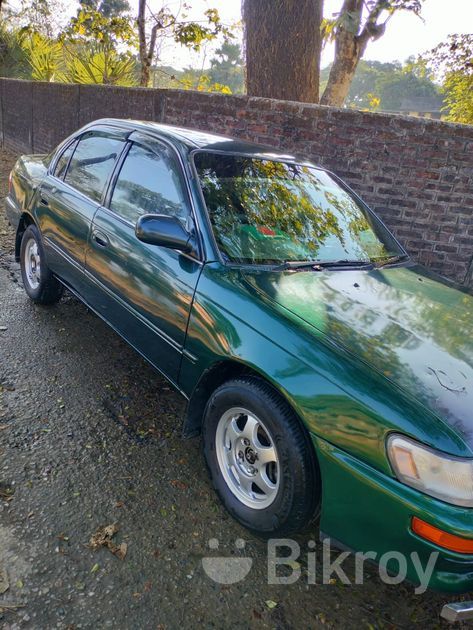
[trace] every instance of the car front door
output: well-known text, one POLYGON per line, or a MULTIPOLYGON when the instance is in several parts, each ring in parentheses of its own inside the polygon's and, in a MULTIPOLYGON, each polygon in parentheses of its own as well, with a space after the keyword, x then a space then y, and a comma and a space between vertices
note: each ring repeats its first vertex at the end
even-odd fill
POLYGON ((135 225, 139 217, 145 214, 165 214, 178 217, 188 230, 196 229, 183 171, 173 148, 156 139, 135 132, 131 137, 123 158, 117 166, 104 207, 99 208, 94 218, 86 258, 86 270, 95 283, 94 294, 89 301, 98 312, 142 354, 171 380, 177 382, 191 304, 203 263, 195 257, 163 247, 144 243, 138 240, 135 234, 135 225))
POLYGON ((41 185, 36 208, 36 215, 42 235, 49 267, 61 278, 82 295, 86 290, 84 273, 85 253, 93 217, 101 203, 107 181, 126 142, 125 131, 104 126, 95 128, 86 132, 67 146, 41 185))

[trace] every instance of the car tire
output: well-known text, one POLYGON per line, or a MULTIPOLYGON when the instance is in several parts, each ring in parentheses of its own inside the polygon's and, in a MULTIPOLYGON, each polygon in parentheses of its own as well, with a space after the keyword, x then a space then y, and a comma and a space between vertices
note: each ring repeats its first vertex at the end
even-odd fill
POLYGON ((20 263, 22 279, 25 290, 28 296, 36 303, 46 305, 52 304, 58 302, 62 295, 63 291, 63 286, 52 274, 47 266, 39 230, 34 224, 28 226, 23 234, 20 249, 20 263))
POLYGON ((206 406, 203 423, 203 447, 205 459, 214 488, 228 511, 237 521, 256 534, 265 538, 287 536, 305 529, 317 517, 321 496, 320 475, 315 453, 307 431, 288 404, 269 384, 256 377, 242 377, 224 383, 213 392, 206 406))

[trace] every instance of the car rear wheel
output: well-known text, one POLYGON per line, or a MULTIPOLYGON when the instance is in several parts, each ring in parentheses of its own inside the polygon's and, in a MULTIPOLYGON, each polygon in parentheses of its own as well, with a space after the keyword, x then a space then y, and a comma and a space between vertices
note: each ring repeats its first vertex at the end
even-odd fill
POLYGON ((61 298, 63 291, 63 285, 53 276, 46 263, 44 252, 39 231, 35 225, 29 225, 26 229, 22 237, 20 252, 20 259, 21 273, 24 287, 27 294, 34 302, 41 304, 52 304, 56 302, 61 298))
POLYGON ((212 395, 206 407, 203 429, 203 446, 205 458, 214 487, 226 508, 234 518, 250 530, 265 537, 289 535, 305 528, 316 517, 321 495, 320 477, 314 451, 307 433, 290 407, 267 383, 258 378, 246 377, 229 381, 218 388, 212 395))

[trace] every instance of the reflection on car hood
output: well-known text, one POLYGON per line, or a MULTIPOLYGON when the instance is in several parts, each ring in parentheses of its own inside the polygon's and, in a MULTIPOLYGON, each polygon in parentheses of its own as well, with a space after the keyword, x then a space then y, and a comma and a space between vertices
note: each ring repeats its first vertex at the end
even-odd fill
POLYGON ((458 431, 469 446, 473 448, 473 297, 427 276, 417 267, 399 267, 368 271, 347 270, 316 272, 312 271, 252 274, 248 281, 269 297, 316 328, 319 336, 337 344, 375 369, 419 401, 458 431))

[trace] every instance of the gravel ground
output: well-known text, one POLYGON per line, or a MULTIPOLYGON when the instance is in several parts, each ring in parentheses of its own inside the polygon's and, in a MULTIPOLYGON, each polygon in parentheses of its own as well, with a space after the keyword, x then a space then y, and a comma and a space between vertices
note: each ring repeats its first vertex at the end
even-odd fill
MULTIPOLYGON (((23 292, 17 264, 13 260, 13 234, 0 211, 0 592, 10 586, 0 597, 0 628, 117 628, 282 628, 353 627, 380 628, 444 626, 437 615, 446 598, 430 593, 416 596, 409 585, 389 586, 382 583, 374 569, 367 569, 363 586, 345 586, 334 578, 331 584, 308 585, 305 570, 309 540, 317 538, 317 531, 300 538, 302 577, 292 585, 268 585, 266 545, 235 523, 221 507, 208 481, 198 439, 182 440, 180 432, 184 405, 178 394, 110 329, 69 294, 56 306, 44 308, 33 305, 23 292), (219 556, 229 559, 250 558, 253 566, 247 578, 231 586, 211 581, 203 567, 207 559, 219 556), (98 527, 112 524, 119 528, 112 541, 127 544, 127 555, 122 561, 107 548, 94 550, 87 546, 98 527), (220 541, 219 551, 208 548, 211 538, 220 541)), ((15 157, 0 151, 0 196, 5 195, 7 176, 15 157)), ((350 560, 343 564, 349 577, 353 579, 354 567, 350 560)), ((322 553, 318 543, 316 552, 319 565, 322 553)))

